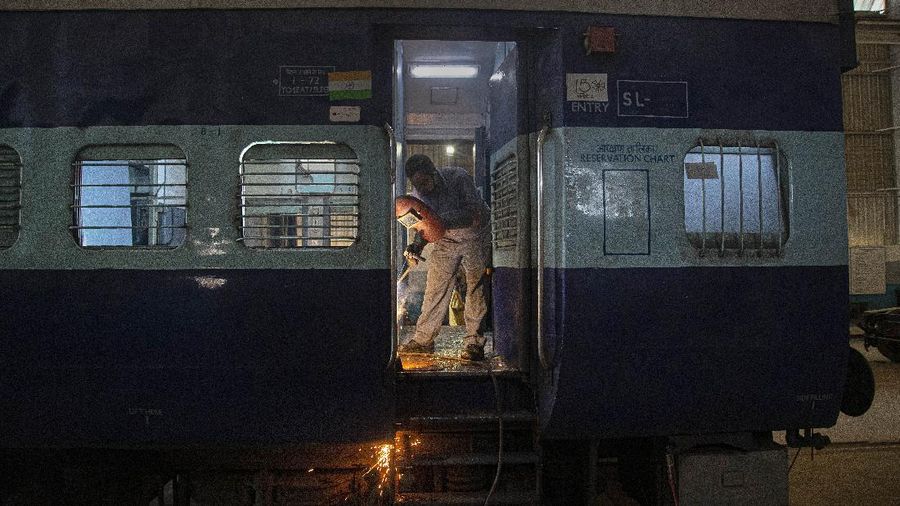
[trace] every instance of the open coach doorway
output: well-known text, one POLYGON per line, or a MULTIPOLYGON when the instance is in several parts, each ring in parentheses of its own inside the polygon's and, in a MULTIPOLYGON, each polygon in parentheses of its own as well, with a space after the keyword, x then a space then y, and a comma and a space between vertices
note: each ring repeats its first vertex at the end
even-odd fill
POLYGON ((504 271, 521 260, 520 238, 527 238, 527 220, 519 216, 527 212, 527 175, 520 178, 520 149, 527 149, 527 141, 519 142, 522 94, 519 85, 521 44, 511 40, 466 40, 394 39, 394 121, 397 146, 397 167, 395 196, 413 195, 436 207, 435 214, 446 222, 446 237, 425 244, 415 259, 405 254, 416 241, 416 227, 398 226, 393 247, 397 265, 396 328, 403 370, 465 371, 519 369, 525 326, 514 319, 525 318, 523 283, 510 283, 504 271), (416 186, 408 165, 411 158, 430 161, 439 190, 429 195, 416 186), (483 249, 483 261, 457 252, 483 249), (461 220, 455 218, 459 213, 472 215, 461 220))

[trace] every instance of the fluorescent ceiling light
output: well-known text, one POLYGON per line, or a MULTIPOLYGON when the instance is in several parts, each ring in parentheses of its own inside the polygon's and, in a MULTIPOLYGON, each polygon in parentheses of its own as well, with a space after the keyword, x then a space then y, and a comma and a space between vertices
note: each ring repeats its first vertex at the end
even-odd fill
POLYGON ((472 78, 477 76, 479 69, 478 65, 464 64, 411 64, 410 71, 412 77, 417 78, 472 78))

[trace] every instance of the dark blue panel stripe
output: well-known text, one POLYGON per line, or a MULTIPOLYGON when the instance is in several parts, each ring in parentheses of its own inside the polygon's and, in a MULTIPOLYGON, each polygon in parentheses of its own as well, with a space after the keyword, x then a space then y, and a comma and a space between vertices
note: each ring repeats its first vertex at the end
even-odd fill
MULTIPOLYGON (((839 34, 836 26, 779 22, 753 22, 733 20, 700 20, 626 17, 592 22, 614 27, 617 34, 617 50, 615 54, 584 56, 579 37, 571 34, 563 38, 566 72, 608 73, 609 79, 609 110, 605 112, 574 112, 571 103, 567 103, 565 121, 566 126, 682 127, 819 131, 842 131, 839 47, 839 34), (619 80, 656 81, 683 81, 688 83, 688 118, 623 117, 616 115, 621 101, 617 96, 619 80)), ((637 97, 631 96, 633 106, 637 97)), ((653 109, 652 103, 645 108, 653 109)))
POLYGON ((548 334, 565 336, 549 348, 555 348, 560 373, 553 388, 546 387, 542 395, 556 395, 551 411, 542 413, 547 437, 611 437, 682 433, 775 430, 791 427, 823 427, 832 425, 837 418, 846 367, 847 341, 847 267, 820 267, 637 269, 571 269, 547 273, 557 279, 566 302, 562 328, 550 318, 548 334))
POLYGON ((529 331, 529 324, 531 324, 528 270, 499 267, 494 270, 492 279, 494 334, 494 348, 500 354, 511 364, 523 365, 527 358, 529 331))
POLYGON ((357 10, 37 12, 2 13, 0 22, 0 127, 180 124, 327 124, 330 104, 361 105, 363 125, 380 125, 391 120, 392 36, 409 37, 532 41, 535 45, 527 71, 529 104, 527 130, 537 131, 547 111, 554 125, 583 126, 634 126, 831 131, 841 131, 838 28, 827 24, 489 11, 357 10), (279 95, 279 65, 334 66, 336 70, 373 70, 373 99, 330 102, 326 97, 288 97, 279 95), (688 119, 669 119, 614 116, 616 80, 688 81, 690 106, 688 119), (565 98, 566 73, 608 73, 611 103, 607 112, 575 112, 565 98), (617 32, 617 53, 586 56, 580 43, 587 25, 611 26, 617 32))
POLYGON ((521 74, 519 63, 519 49, 515 49, 508 54, 501 67, 497 69, 496 75, 501 76, 498 80, 490 82, 489 97, 491 114, 489 128, 489 139, 491 150, 495 152, 501 148, 523 130, 523 125, 520 125, 520 119, 526 116, 519 111, 521 101, 518 86, 518 78, 521 74))
POLYGON ((386 371, 390 345, 389 271, 374 270, 104 271, 0 271, 0 292, 11 295, 0 299, 0 370, 0 412, 5 413, 0 445, 38 445, 59 442, 83 444, 199 442, 269 443, 370 440, 390 433, 393 400, 386 371), (198 277, 221 279, 221 288, 203 288, 198 277))

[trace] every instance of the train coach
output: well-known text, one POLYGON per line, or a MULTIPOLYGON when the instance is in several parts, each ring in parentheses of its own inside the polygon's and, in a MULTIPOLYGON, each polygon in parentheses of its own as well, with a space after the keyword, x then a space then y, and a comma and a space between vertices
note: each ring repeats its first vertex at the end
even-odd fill
MULTIPOLYGON (((847 239, 840 75, 855 64, 851 2, 612 2, 411 2, 205 2, 185 10, 178 2, 15 2, 0 13, 0 435, 4 504, 104 503, 169 504, 579 503, 591 501, 618 482, 641 503, 718 502, 741 495, 766 503, 786 502, 786 458, 771 433, 785 430, 789 444, 821 445, 813 429, 832 426, 854 396, 847 391, 847 239), (397 353, 414 323, 424 271, 400 274, 407 234, 394 218, 394 198, 408 191, 402 161, 416 152, 467 170, 492 213, 491 324, 487 361, 469 364, 443 349, 424 359, 397 353)), ((457 332, 448 320, 439 342, 452 342, 457 332)))

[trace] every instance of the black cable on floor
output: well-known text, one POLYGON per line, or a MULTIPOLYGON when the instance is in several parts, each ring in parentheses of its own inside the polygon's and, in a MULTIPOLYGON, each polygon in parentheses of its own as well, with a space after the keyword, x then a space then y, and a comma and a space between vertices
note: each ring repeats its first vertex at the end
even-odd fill
POLYGON ((501 396, 498 380, 494 371, 492 369, 490 372, 495 392, 497 413, 499 424, 498 461, 495 476, 492 485, 483 505, 488 506, 490 500, 495 492, 499 482, 502 467, 503 447, 503 422, 501 396))
POLYGON ((789 474, 790 472, 802 449, 803 448, 798 448, 790 464, 788 471, 789 474))

